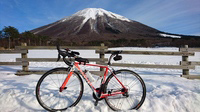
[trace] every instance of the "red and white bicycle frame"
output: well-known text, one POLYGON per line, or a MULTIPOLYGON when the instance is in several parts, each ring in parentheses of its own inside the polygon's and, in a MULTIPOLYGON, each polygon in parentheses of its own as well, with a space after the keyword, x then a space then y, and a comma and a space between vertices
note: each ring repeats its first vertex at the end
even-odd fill
POLYGON ((101 65, 97 64, 91 64, 87 63, 87 64, 76 62, 75 61, 73 67, 71 67, 70 71, 63 83, 61 87, 60 88, 60 92, 62 92, 65 88, 70 78, 75 70, 75 68, 79 71, 82 76, 86 81, 90 87, 93 91, 93 92, 98 93, 99 93, 99 89, 95 88, 87 77, 87 76, 81 69, 79 65, 90 66, 98 67, 100 68, 104 68, 105 70, 103 77, 103 81, 102 81, 100 86, 105 83, 107 74, 108 74, 108 70, 109 71, 111 72, 122 87, 124 91, 121 91, 121 90, 110 93, 108 94, 102 92, 104 91, 101 91, 101 96, 98 98, 104 98, 108 96, 113 96, 119 94, 125 94, 128 90, 115 75, 112 71, 113 70, 110 70, 108 66, 101 65))

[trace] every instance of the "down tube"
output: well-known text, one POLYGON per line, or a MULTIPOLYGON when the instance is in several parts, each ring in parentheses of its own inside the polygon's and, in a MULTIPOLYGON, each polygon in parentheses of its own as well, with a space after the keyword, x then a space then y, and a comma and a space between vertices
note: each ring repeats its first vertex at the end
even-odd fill
POLYGON ((79 63, 75 63, 75 66, 78 70, 78 72, 79 70, 83 78, 87 83, 94 93, 95 91, 96 93, 96 88, 95 88, 87 77, 85 73, 83 72, 79 66, 79 63))

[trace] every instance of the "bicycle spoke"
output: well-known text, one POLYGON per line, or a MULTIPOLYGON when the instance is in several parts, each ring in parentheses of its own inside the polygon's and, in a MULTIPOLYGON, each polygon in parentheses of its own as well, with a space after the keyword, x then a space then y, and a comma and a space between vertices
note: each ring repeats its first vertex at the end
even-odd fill
POLYGON ((138 78, 139 76, 133 72, 132 72, 128 70, 118 70, 120 71, 115 73, 117 74, 115 76, 111 76, 110 74, 109 78, 108 76, 109 80, 107 80, 105 84, 106 84, 106 91, 115 91, 119 90, 119 92, 122 91, 122 87, 120 83, 117 81, 115 81, 116 77, 127 89, 128 90, 127 93, 122 94, 118 94, 114 96, 109 96, 106 98, 105 99, 106 103, 114 110, 122 110, 137 109, 141 106, 144 101, 143 99, 145 98, 144 92, 144 88, 143 88, 142 84, 145 84, 139 80, 143 80, 138 78), (128 93, 128 97, 127 95, 128 93), (121 87, 118 87, 119 86, 121 87), (138 105, 140 106, 137 106, 138 105))
POLYGON ((71 106, 74 106, 80 99, 82 95, 83 91, 83 83, 80 77, 77 73, 73 73, 72 76, 69 81, 66 88, 61 92, 60 93, 60 88, 62 84, 66 78, 66 75, 64 74, 59 74, 64 72, 66 73, 68 72, 67 69, 63 68, 60 68, 53 70, 42 76, 37 85, 36 90, 36 95, 37 99, 44 108, 49 111, 61 111, 66 109, 71 106))
MULTIPOLYGON (((51 96, 53 97, 52 100, 53 101, 55 101, 56 97, 51 96)), ((52 103, 54 102, 51 102, 50 105, 50 107, 52 107, 52 103)))
POLYGON ((120 107, 118 108, 122 108, 123 102, 124 104, 124 99, 122 99, 122 102, 120 107))
POLYGON ((75 79, 73 80, 67 84, 68 86, 75 81, 75 79))
POLYGON ((114 79, 112 80, 111 81, 112 85, 113 83, 113 87, 119 87, 120 89, 121 86, 119 82, 115 79, 114 79))
POLYGON ((118 106, 119 102, 121 99, 119 99, 117 103, 117 107, 118 106))
POLYGON ((73 103, 73 101, 72 100, 68 98, 68 96, 65 97, 71 102, 72 105, 73 103))
POLYGON ((127 79, 126 81, 127 77, 127 73, 125 71, 124 75, 120 75, 125 77, 123 77, 124 79, 125 80, 121 82, 125 85, 127 84, 127 79))
POLYGON ((119 87, 119 84, 112 82, 110 83, 113 85, 109 87, 115 88, 119 87))
POLYGON ((129 105, 132 106, 129 101, 128 98, 126 99, 129 105))
POLYGON ((135 80, 128 84, 129 85, 131 85, 128 87, 132 88, 132 86, 133 86, 140 80, 135 79, 135 80), (132 83, 134 84, 131 84, 132 83))
POLYGON ((79 86, 80 85, 76 84, 68 87, 66 88, 71 88, 75 86, 79 86))
POLYGON ((60 86, 60 82, 58 76, 58 74, 56 74, 58 82, 58 88, 60 86))
POLYGON ((54 84, 54 85, 50 83, 47 83, 53 86, 57 89, 59 88, 54 84))
POLYGON ((50 78, 59 89, 59 86, 57 85, 56 84, 52 78, 50 77, 52 76, 49 76, 50 78))
POLYGON ((45 101, 42 102, 46 102, 49 101, 52 97, 49 98, 48 96, 46 100, 45 98, 45 101))

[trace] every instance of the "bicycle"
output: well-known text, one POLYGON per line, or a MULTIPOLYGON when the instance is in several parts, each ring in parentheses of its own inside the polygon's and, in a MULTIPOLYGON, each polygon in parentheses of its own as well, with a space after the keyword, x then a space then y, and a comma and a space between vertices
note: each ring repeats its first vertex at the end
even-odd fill
POLYGON ((140 76, 136 73, 130 70, 124 69, 118 70, 116 71, 110 66, 112 57, 116 61, 121 60, 123 56, 119 55, 122 51, 110 51, 111 55, 108 61, 108 65, 92 64, 89 63, 88 59, 79 57, 80 53, 78 52, 69 50, 69 49, 62 50, 57 45, 58 55, 57 61, 59 61, 62 55, 63 61, 70 67, 64 68, 66 67, 55 68, 46 72, 39 80, 36 87, 36 97, 40 105, 45 109, 49 111, 61 111, 65 110, 70 107, 76 106, 80 100, 83 94, 84 88, 82 79, 84 79, 89 86, 93 92, 93 97, 95 100, 95 107, 100 100, 104 99, 107 105, 114 111, 119 110, 126 110, 139 109, 143 103, 145 99, 146 95, 146 87, 144 82, 140 76), (100 76, 101 80, 100 86, 97 88, 95 88, 90 79, 87 70, 82 70, 79 65, 86 66, 91 66, 105 69, 103 76, 100 76), (70 59, 66 59, 67 56, 70 59), (73 57, 74 61, 71 60, 73 57))

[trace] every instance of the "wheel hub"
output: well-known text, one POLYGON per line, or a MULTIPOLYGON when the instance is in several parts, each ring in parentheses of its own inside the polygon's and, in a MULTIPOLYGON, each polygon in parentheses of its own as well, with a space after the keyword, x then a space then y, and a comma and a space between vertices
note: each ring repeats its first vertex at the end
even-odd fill
POLYGON ((66 89, 68 88, 66 87, 62 88, 61 86, 59 89, 60 93, 61 92, 66 89))
POLYGON ((124 86, 127 88, 123 88, 122 91, 122 92, 126 92, 125 93, 121 95, 128 97, 129 97, 129 95, 128 91, 129 89, 130 91, 129 86, 124 86))

